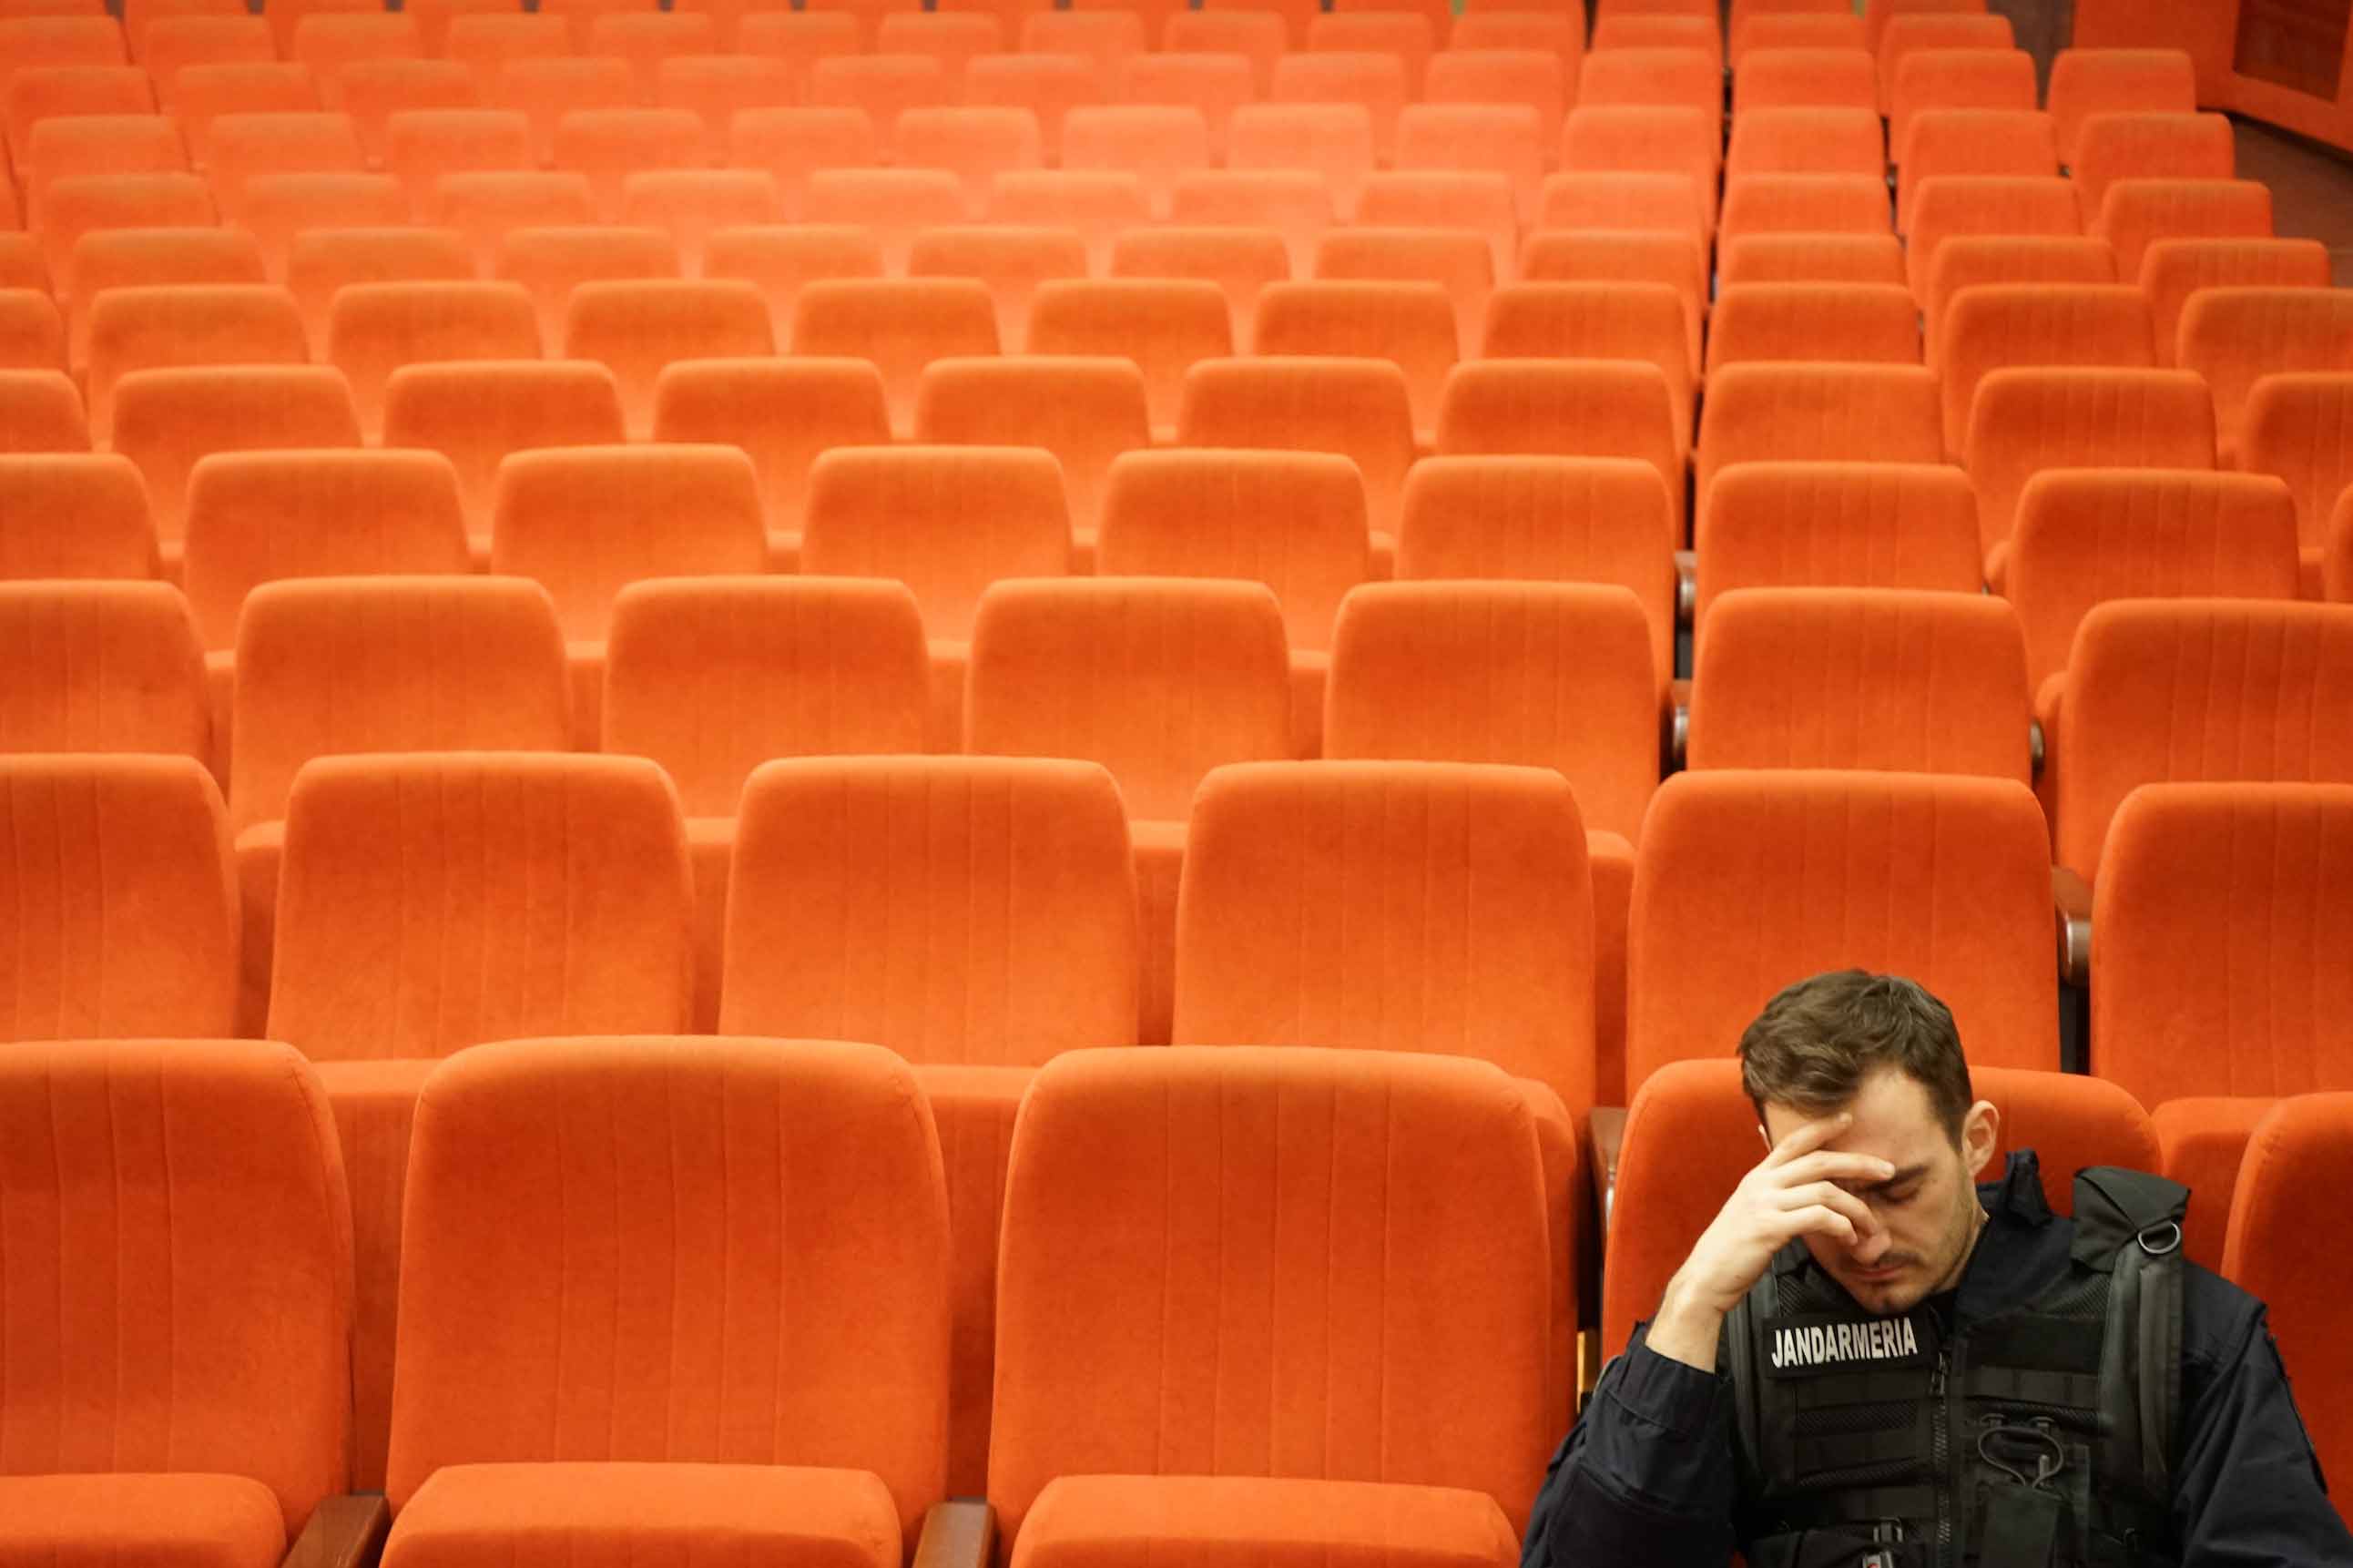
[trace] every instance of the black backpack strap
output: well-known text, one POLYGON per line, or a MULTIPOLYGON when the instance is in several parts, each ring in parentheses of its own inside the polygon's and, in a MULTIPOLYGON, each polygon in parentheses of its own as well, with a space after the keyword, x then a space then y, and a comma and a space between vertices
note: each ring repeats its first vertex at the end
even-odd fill
POLYGON ((2101 1378, 2105 1422, 2114 1446, 2116 1473, 2154 1500, 2170 1498, 2171 1463, 2179 1433, 2184 1289, 2182 1244, 2189 1189, 2160 1177, 2119 1168, 2097 1167, 2079 1172, 2074 1187, 2076 1235, 2073 1254, 2079 1265, 2112 1274, 2107 1337, 2101 1378))

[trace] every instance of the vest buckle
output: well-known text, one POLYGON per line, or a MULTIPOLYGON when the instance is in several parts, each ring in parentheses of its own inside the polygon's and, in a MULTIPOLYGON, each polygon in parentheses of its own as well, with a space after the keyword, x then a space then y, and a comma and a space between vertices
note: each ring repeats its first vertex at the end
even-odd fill
POLYGON ((2050 1418, 2038 1416, 2030 1424, 2012 1423, 1995 1414, 1982 1417, 1978 1448, 1981 1460, 2029 1489, 2048 1489, 2050 1482, 2064 1469, 2065 1450, 2050 1418), (2032 1450, 2030 1455, 2011 1450, 2021 1463, 2014 1467, 1992 1451, 1996 1438, 2008 1438, 2032 1450), (2031 1458, 2032 1474, 2023 1468, 2031 1458))

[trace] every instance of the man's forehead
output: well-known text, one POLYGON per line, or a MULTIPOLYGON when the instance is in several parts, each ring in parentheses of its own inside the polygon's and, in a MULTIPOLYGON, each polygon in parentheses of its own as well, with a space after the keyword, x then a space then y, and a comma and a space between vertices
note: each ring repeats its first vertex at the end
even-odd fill
MULTIPOLYGON (((1899 1068, 1882 1068, 1866 1078, 1849 1102, 1826 1114, 1849 1113, 1854 1118, 1852 1126, 1822 1145, 1828 1150, 1874 1154, 1901 1163, 1902 1152, 1927 1138, 1942 1139, 1943 1131, 1926 1087, 1899 1068)), ((1765 1108, 1767 1136, 1775 1143, 1814 1118, 1788 1104, 1768 1103, 1765 1108)))

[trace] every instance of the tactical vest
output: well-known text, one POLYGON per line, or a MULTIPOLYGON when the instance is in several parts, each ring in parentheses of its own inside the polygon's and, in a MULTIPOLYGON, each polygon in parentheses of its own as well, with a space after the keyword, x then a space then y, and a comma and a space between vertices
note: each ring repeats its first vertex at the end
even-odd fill
POLYGON ((1900 1317, 1873 1318, 1812 1263, 1802 1243, 1785 1248, 1727 1321, 1726 1341, 1736 1399, 1747 1562, 1755 1568, 2119 1568, 2179 1561, 2168 1510, 2181 1373, 2181 1227, 2188 1190, 2143 1173, 2094 1167, 2074 1181, 2075 1233, 2066 1273, 2028 1303, 1947 1334, 1926 1306, 1900 1317))

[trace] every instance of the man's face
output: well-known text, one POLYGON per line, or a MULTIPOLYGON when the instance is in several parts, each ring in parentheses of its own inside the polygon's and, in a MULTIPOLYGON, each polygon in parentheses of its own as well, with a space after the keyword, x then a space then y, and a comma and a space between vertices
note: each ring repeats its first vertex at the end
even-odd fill
MULTIPOLYGON (((1991 1153, 1999 1115, 1990 1104, 1976 1104, 1965 1120, 1958 1147, 1936 1113, 1926 1087, 1896 1068, 1884 1068, 1866 1078, 1845 1110, 1854 1117, 1851 1127, 1823 1146, 1831 1151, 1875 1156, 1894 1167, 1894 1175, 1880 1184, 1841 1184, 1869 1205, 1883 1229, 1857 1245, 1814 1234, 1805 1240, 1815 1260, 1865 1309, 1880 1316, 1904 1313, 1957 1279, 1976 1235, 1979 1209, 1974 1173, 1991 1153)), ((1767 1104, 1764 1127, 1768 1144, 1775 1144, 1810 1119, 1791 1106, 1767 1104)))

